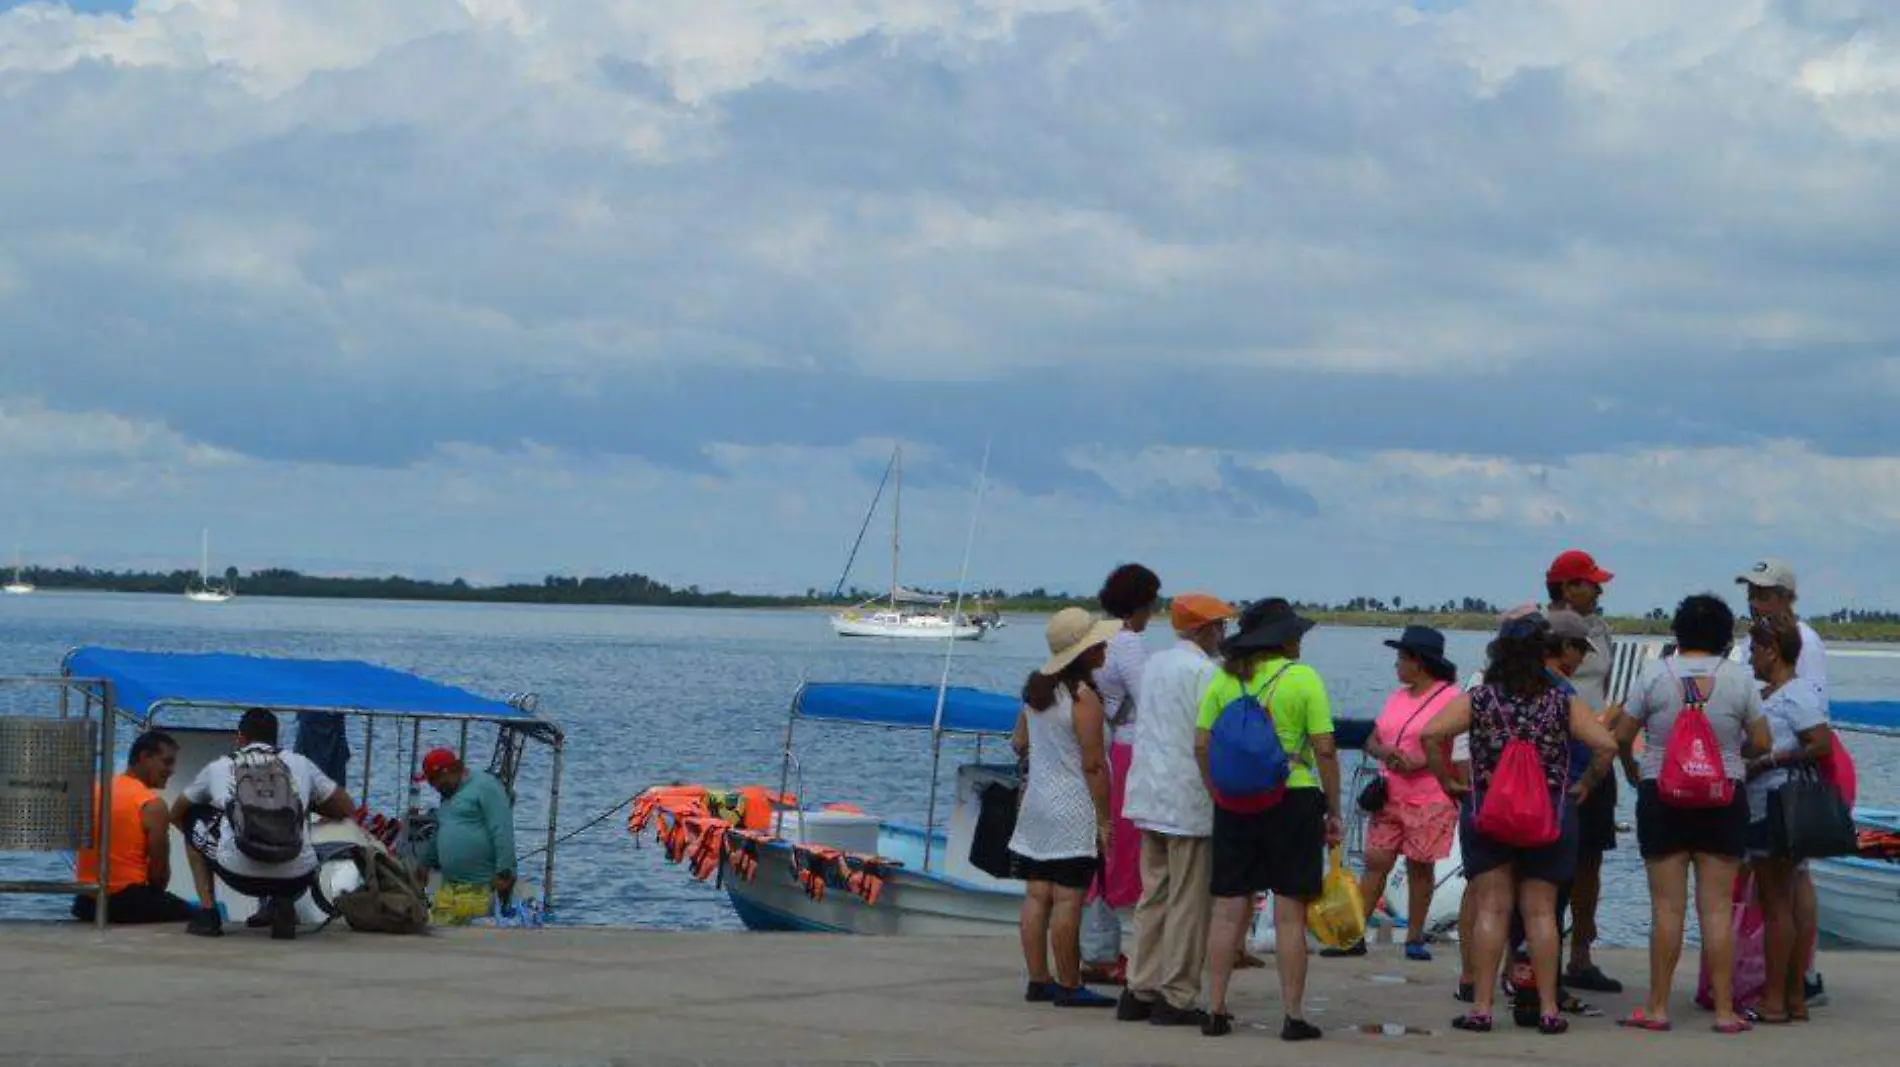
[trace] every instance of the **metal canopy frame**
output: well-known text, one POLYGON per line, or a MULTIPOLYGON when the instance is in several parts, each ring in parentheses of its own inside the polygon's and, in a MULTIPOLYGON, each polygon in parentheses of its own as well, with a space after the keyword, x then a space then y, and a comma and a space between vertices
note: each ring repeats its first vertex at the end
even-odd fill
MULTIPOLYGON (((403 778, 408 784, 403 815, 406 823, 421 813, 419 786, 413 781, 419 766, 422 723, 460 723, 458 754, 466 762, 470 723, 486 723, 496 727, 497 760, 508 746, 509 733, 547 745, 552 752, 547 807, 541 894, 544 906, 553 908, 558 844, 558 815, 564 762, 565 734, 557 724, 537 717, 515 719, 486 715, 382 708, 323 706, 238 700, 226 701, 162 698, 154 701, 142 712, 117 706, 110 698, 112 687, 106 685, 106 704, 116 712, 101 719, 107 721, 120 716, 142 730, 158 725, 162 714, 169 711, 241 712, 252 707, 283 714, 337 714, 362 719, 366 728, 362 768, 364 794, 355 799, 366 808, 374 779, 374 724, 385 720, 409 725, 408 767, 403 778)), ((533 717, 539 704, 536 694, 513 694, 504 703, 509 707, 533 717)), ((504 782, 512 799, 514 792, 512 776, 504 782)), ((61 664, 64 672, 74 652, 69 652, 61 664)), ((518 756, 510 759, 513 769, 519 770, 518 756)))
MULTIPOLYGON (((114 715, 100 715, 90 793, 97 791, 98 799, 93 815, 93 836, 97 838, 98 881, 0 881, 0 893, 93 894, 95 902, 95 926, 102 931, 108 927, 111 868, 111 804, 113 784, 116 777, 114 715)), ((95 700, 103 707, 110 706, 114 687, 107 679, 64 676, 0 676, 0 686, 50 688, 58 689, 59 721, 72 720, 72 695, 82 695, 80 718, 89 721, 95 700)))

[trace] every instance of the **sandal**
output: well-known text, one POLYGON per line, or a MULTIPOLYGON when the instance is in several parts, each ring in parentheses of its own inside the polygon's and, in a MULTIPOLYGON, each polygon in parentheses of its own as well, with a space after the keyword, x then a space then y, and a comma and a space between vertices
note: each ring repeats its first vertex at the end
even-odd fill
MULTIPOLYGON (((1754 1028, 1752 1024, 1746 1020, 1739 1018, 1730 1022, 1714 1024, 1711 1028, 1715 1033, 1727 1035, 1735 1035, 1750 1032, 1754 1028)), ((1787 1020, 1783 1019, 1781 1023, 1785 1024, 1787 1020)))
POLYGON ((1652 1019, 1646 1016, 1640 1008, 1616 1023, 1620 1028, 1635 1029, 1653 1032, 1666 1032, 1673 1029, 1673 1023, 1666 1019, 1652 1019))
POLYGON ((1491 1033, 1494 1025, 1493 1017, 1489 1013, 1470 1012, 1455 1018, 1451 1024, 1454 1029, 1475 1033, 1491 1033))
POLYGON ((1538 1026, 1539 1033, 1548 1036, 1560 1035, 1566 1033, 1569 1028, 1569 1021, 1559 1014, 1541 1016, 1538 1026))
POLYGON ((1776 1026, 1789 1025, 1795 1020, 1791 1013, 1770 1014, 1758 1008, 1747 1008, 1737 1013, 1740 1018, 1748 1023, 1755 1024, 1776 1026))

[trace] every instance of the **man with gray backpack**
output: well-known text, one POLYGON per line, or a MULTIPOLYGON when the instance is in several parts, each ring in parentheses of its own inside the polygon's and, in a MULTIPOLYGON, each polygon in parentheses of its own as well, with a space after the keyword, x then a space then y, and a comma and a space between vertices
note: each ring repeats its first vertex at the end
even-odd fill
POLYGON ((172 819, 191 846, 187 851, 201 905, 186 930, 197 936, 222 936, 222 921, 216 906, 214 877, 239 893, 262 901, 258 917, 269 925, 272 939, 290 940, 297 934, 296 902, 313 885, 319 863, 308 832, 310 813, 336 819, 351 818, 356 807, 350 796, 303 755, 278 749, 279 722, 268 710, 253 708, 244 713, 238 726, 236 751, 206 765, 173 804, 172 819))

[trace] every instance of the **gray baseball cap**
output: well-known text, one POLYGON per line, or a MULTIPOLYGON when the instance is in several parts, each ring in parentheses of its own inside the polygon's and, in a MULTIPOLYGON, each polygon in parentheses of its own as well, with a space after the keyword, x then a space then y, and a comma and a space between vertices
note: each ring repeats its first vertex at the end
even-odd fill
POLYGON ((1547 616, 1552 635, 1558 638, 1588 641, 1591 636, 1589 628, 1582 616, 1574 611, 1563 609, 1552 609, 1547 616))
POLYGON ((1778 588, 1794 594, 1797 590, 1795 570, 1784 561, 1771 557, 1762 559, 1736 578, 1737 583, 1760 588, 1778 588))

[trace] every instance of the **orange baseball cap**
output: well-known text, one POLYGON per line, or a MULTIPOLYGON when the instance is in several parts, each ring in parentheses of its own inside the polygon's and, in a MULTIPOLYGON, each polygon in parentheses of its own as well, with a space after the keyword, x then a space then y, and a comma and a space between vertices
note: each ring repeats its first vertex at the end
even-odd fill
POLYGON ((1211 623, 1232 618, 1237 614, 1237 609, 1230 604, 1210 595, 1199 593, 1187 593, 1173 597, 1170 611, 1173 628, 1180 633, 1189 633, 1211 623))

